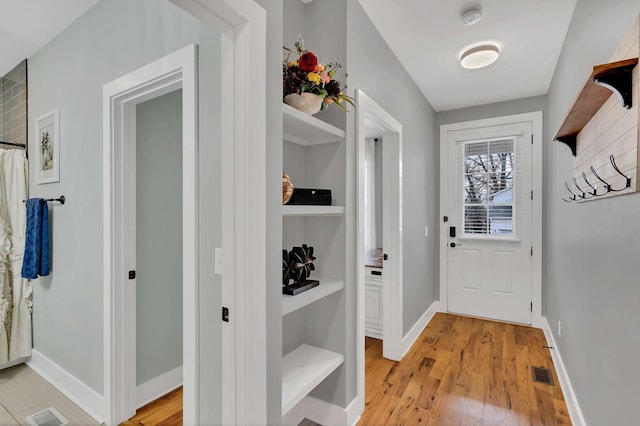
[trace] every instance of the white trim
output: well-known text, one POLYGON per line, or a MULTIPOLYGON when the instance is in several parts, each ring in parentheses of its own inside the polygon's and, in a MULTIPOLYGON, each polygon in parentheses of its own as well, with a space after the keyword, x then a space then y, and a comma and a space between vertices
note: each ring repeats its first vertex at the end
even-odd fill
POLYGON ((183 320, 183 339, 184 385, 183 408, 185 424, 194 423, 198 412, 198 358, 199 352, 198 329, 198 189, 197 185, 198 167, 197 144, 197 57, 195 45, 190 45, 104 85, 103 90, 103 133, 104 237, 104 375, 105 415, 107 424, 117 424, 136 414, 136 381, 135 327, 124 326, 135 323, 135 287, 127 277, 127 271, 136 269, 135 242, 135 105, 182 87, 183 213, 183 320))
POLYGON ((403 346, 403 350, 402 354, 403 358, 408 352, 436 313, 438 312, 442 312, 441 307, 439 301, 434 301, 431 305, 418 320, 411 329, 404 337, 402 342, 403 346))
POLYGON ((560 382, 560 384, 569 413, 571 421, 574 426, 586 426, 585 420, 567 371, 564 364, 552 331, 546 317, 542 317, 540 321, 543 332, 547 341, 548 345, 552 347, 550 351, 555 369, 560 382))
POLYGON ((141 384, 136 387, 136 406, 139 408, 165 395, 183 385, 183 367, 181 366, 141 384))
POLYGON ((307 396, 288 412, 288 413, 282 417, 282 425, 286 426, 299 424, 305 418, 306 418, 322 425, 355 425, 359 419, 361 413, 356 414, 357 398, 352 401, 346 409, 311 396, 307 396))
POLYGON ((402 323, 403 315, 402 292, 402 151, 402 125, 362 91, 358 89, 356 93, 357 105, 357 144, 356 148, 357 168, 357 191, 356 254, 357 301, 356 306, 357 331, 356 338, 357 388, 354 410, 358 411, 357 418, 364 410, 365 375, 364 348, 365 326, 364 312, 365 298, 364 219, 364 152, 366 120, 373 120, 388 132, 382 136, 394 144, 394 156, 398 161, 398 173, 391 181, 394 203, 388 203, 398 207, 393 211, 394 219, 385 214, 385 220, 396 220, 398 228, 390 242, 386 246, 394 259, 384 266, 386 272, 383 278, 385 283, 397 283, 397 285, 384 285, 383 290, 383 354, 385 358, 400 360, 402 356, 402 323))
POLYGON ((531 290, 532 302, 532 315, 531 326, 540 327, 542 315, 542 172, 542 125, 543 115, 541 111, 527 113, 442 125, 440 127, 440 203, 439 220, 440 225, 439 256, 439 276, 440 308, 444 312, 448 312, 448 300, 447 283, 448 279, 447 248, 448 223, 443 222, 442 218, 448 215, 448 177, 447 168, 443 166, 448 164, 448 132, 453 131, 458 131, 475 128, 511 124, 519 122, 531 122, 533 138, 532 157, 532 188, 534 192, 534 198, 532 204, 532 244, 533 248, 532 267, 532 286, 531 290))
POLYGON ((85 384, 77 378, 35 349, 33 349, 31 359, 26 364, 89 415, 99 423, 103 423, 104 419, 102 414, 105 410, 105 399, 97 392, 85 384))
MULTIPOLYGON (((266 424, 266 327, 266 286, 254 277, 266 277, 266 261, 264 255, 266 240, 266 73, 253 71, 261 69, 266 61, 266 12, 254 0, 170 0, 175 4, 205 23, 220 30, 222 40, 221 95, 225 105, 221 116, 222 156, 222 198, 222 247, 224 252, 222 284, 222 304, 230 309, 231 321, 222 325, 222 342, 234 342, 223 346, 222 355, 224 391, 222 395, 222 424, 266 424)), ((196 423, 185 418, 185 424, 196 423)))

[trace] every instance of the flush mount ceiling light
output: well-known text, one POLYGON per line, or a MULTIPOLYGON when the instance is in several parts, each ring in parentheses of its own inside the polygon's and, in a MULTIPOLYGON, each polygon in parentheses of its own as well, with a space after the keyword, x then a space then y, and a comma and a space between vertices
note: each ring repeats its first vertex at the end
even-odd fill
POLYGON ((479 69, 490 65, 498 59, 499 53, 499 49, 496 45, 490 44, 484 44, 467 49, 461 56, 460 63, 463 68, 470 69, 479 69))
POLYGON ((472 8, 462 12, 460 16, 462 24, 469 26, 474 24, 480 21, 482 17, 482 13, 480 9, 472 8))

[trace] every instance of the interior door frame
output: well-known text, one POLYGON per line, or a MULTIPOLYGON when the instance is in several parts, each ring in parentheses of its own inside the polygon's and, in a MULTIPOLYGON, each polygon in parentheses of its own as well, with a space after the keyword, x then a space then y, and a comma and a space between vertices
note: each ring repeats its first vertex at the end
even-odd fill
POLYGON ((182 286, 183 290, 183 369, 184 403, 185 412, 191 412, 197 399, 198 380, 197 371, 198 342, 196 325, 198 312, 197 305, 198 242, 197 233, 197 68, 196 45, 190 45, 106 84, 103 88, 104 139, 103 150, 105 225, 104 267, 105 271, 104 289, 105 309, 105 396, 107 407, 108 423, 119 423, 135 415, 137 407, 136 394, 136 328, 130 325, 136 323, 136 295, 135 276, 128 278, 128 272, 136 269, 135 225, 136 199, 135 177, 136 172, 136 105, 182 88, 182 137, 183 171, 182 178, 183 198, 182 202, 183 266, 182 286))
MULTIPOLYGON (((253 0, 170 0, 177 6, 221 32, 221 77, 223 82, 221 97, 226 104, 221 113, 222 157, 222 178, 229 185, 222 185, 222 244, 224 250, 222 284, 222 304, 230 309, 230 322, 222 323, 222 424, 261 424, 266 422, 266 328, 252 325, 266 323, 266 288, 250 277, 266 276, 266 263, 263 252, 266 241, 266 202, 264 182, 266 167, 266 77, 264 73, 252 73, 266 61, 266 12, 253 0)), ((118 424, 125 419, 120 391, 127 380, 123 349, 126 317, 122 308, 124 289, 125 256, 122 248, 124 211, 115 208, 115 201, 122 196, 123 171, 115 149, 125 139, 121 131, 124 114, 113 114, 121 120, 119 125, 110 122, 117 103, 124 104, 127 97, 126 80, 103 87, 103 198, 104 272, 104 418, 106 424, 118 424)), ((184 93, 190 91, 191 83, 183 83, 183 116, 189 119, 183 123, 183 201, 189 205, 189 214, 183 214, 183 222, 189 226, 182 236, 189 241, 183 245, 183 309, 184 382, 183 417, 185 424, 199 424, 199 367, 197 297, 198 284, 197 207, 197 84, 186 103, 184 93)), ((163 78, 180 68, 183 75, 197 75, 196 61, 170 64, 160 59, 155 67, 164 67, 165 74, 151 73, 144 81, 163 78)))
POLYGON ((402 187, 402 125, 379 105, 362 91, 356 89, 357 109, 357 195, 356 256, 357 270, 357 304, 356 308, 357 318, 357 394, 361 408, 360 413, 364 410, 365 364, 365 351, 364 347, 365 331, 365 308, 364 209, 364 195, 365 129, 367 121, 375 122, 382 130, 383 143, 391 145, 390 149, 397 161, 384 157, 384 170, 392 169, 393 173, 384 177, 388 185, 383 185, 387 190, 383 196, 384 203, 389 207, 385 212, 392 212, 383 216, 383 227, 394 229, 391 240, 384 243, 384 252, 390 255, 392 262, 384 261, 383 282, 396 285, 383 285, 383 357, 399 361, 404 356, 402 327, 403 317, 403 284, 402 268, 403 262, 402 237, 402 187))
POLYGON ((532 209, 532 245, 533 249, 532 262, 532 326, 542 328, 542 163, 543 111, 532 112, 471 121, 440 125, 440 175, 439 262, 439 288, 441 309, 448 313, 448 237, 447 228, 449 224, 444 222, 444 216, 451 216, 448 212, 449 194, 448 188, 449 180, 448 158, 450 145, 448 136, 451 132, 525 122, 532 122, 532 188, 533 192, 532 209))

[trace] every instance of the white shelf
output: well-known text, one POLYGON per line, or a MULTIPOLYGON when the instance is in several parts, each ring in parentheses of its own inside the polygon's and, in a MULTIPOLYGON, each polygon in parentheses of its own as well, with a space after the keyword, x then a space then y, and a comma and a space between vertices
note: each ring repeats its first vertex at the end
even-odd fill
POLYGON ((283 139, 290 142, 306 146, 343 141, 346 133, 340 129, 310 115, 295 109, 283 103, 283 139))
POLYGON ((344 289, 344 281, 327 280, 320 278, 316 278, 312 277, 312 279, 317 279, 320 283, 318 286, 294 296, 282 294, 282 314, 283 316, 288 314, 312 303, 329 295, 344 289))
POLYGON ((285 216, 340 216, 344 215, 344 206, 326 206, 304 205, 282 205, 282 215, 285 216))
POLYGON ((283 357, 282 364, 282 415, 284 415, 290 410, 320 383, 344 362, 344 356, 340 354, 308 345, 304 344, 283 357))

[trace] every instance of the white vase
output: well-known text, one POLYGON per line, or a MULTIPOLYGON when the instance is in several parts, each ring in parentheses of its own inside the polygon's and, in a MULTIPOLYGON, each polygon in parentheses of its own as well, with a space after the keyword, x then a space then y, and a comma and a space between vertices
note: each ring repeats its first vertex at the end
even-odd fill
POLYGON ((294 93, 284 96, 284 102, 294 108, 304 112, 308 114, 313 115, 319 112, 321 108, 322 104, 324 98, 315 94, 305 92, 301 94, 294 93))

